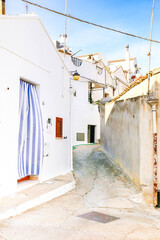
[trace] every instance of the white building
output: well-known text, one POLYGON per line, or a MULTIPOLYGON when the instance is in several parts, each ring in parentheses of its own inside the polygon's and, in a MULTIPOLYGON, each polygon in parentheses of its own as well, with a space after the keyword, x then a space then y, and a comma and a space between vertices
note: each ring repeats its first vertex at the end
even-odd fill
MULTIPOLYGON (((133 74, 134 72, 134 76, 136 76, 135 74, 136 68, 135 70, 135 65, 133 66, 132 62, 128 60, 129 55, 129 51, 127 49, 126 54, 126 59, 120 60, 111 61, 107 61, 104 54, 100 52, 101 53, 94 53, 86 55, 80 56, 78 56, 78 58, 83 59, 100 67, 99 69, 104 68, 106 68, 105 73, 105 84, 106 84, 104 96, 108 96, 109 98, 113 98, 117 96, 128 86, 129 86, 129 79, 127 79, 127 73, 129 73, 125 70, 123 69, 127 69, 127 66, 129 66, 129 70, 131 66, 131 68, 129 76, 131 77, 133 74), (123 62, 124 62, 124 66, 120 63, 123 62), (126 63, 127 61, 127 65, 126 63)), ((135 61, 137 60, 135 59, 134 59, 135 61)))
MULTIPOLYGON (((121 68, 122 66, 124 70, 127 71, 127 68, 126 59, 120 59, 118 60, 112 60, 108 61, 108 66, 109 66, 111 71, 115 71, 117 68, 121 66, 121 68)), ((130 58, 130 67, 132 72, 136 72, 137 68, 137 62, 136 58, 130 58)))
POLYGON ((130 83, 136 79, 136 78, 140 76, 139 71, 140 68, 138 68, 137 61, 138 60, 134 57, 135 58, 130 58, 129 46, 127 43, 126 47, 125 58, 123 59, 116 60, 112 60, 108 61, 107 67, 109 70, 109 71, 113 73, 115 71, 120 67, 122 67, 123 70, 128 83, 130 83))
MULTIPOLYGON (((38 167, 41 169, 38 177, 42 181, 71 171, 72 167, 71 154, 71 137, 70 114, 70 103, 69 84, 70 74, 67 69, 39 17, 28 15, 18 16, 0 16, 0 27, 1 31, 0 38, 0 124, 0 144, 1 148, 0 169, 0 187, 1 195, 8 192, 14 192, 18 185, 17 180, 28 175, 37 174, 30 169, 38 167), (30 124, 33 132, 31 137, 27 138, 29 125, 24 126, 24 131, 18 131, 23 124, 20 125, 19 114, 19 105, 24 103, 19 101, 23 94, 20 91, 20 79, 23 85, 37 90, 39 101, 39 108, 41 109, 43 122, 43 129, 39 127, 39 120, 41 116, 37 115, 36 121, 31 117, 32 124, 30 124), (35 162, 30 166, 23 162, 18 162, 18 155, 20 155, 20 148, 18 140, 20 140, 19 134, 23 133, 24 149, 25 153, 33 154, 33 149, 32 152, 25 151, 25 142, 42 156, 35 155, 35 162), (40 130, 42 151, 37 150, 37 145, 40 146, 32 136, 37 134, 36 129, 40 130), (18 174, 20 167, 23 173, 22 175, 18 174), (43 158, 43 162, 39 163, 38 161, 43 158), (43 144, 44 146, 44 154, 43 151, 43 144), (44 143, 43 137, 44 134, 44 143)), ((34 107, 38 105, 37 98, 35 106, 29 105, 27 114, 32 111, 31 106, 34 107)), ((26 160, 26 156, 21 156, 22 160, 26 160)))
POLYGON ((99 102, 102 98, 107 97, 112 98, 119 94, 123 87, 127 85, 123 70, 119 68, 112 77, 106 68, 107 61, 103 53, 99 53, 80 56, 76 57, 73 53, 72 55, 69 46, 66 47, 66 53, 64 56, 64 50, 63 45, 60 45, 57 41, 55 43, 70 72, 73 74, 76 72, 80 75, 79 81, 75 81, 71 80, 71 99, 72 127, 72 144, 74 145, 91 143, 95 143, 99 142, 100 138, 100 121, 99 102), (113 77, 118 77, 121 81, 120 83, 117 79, 117 85, 113 77))
POLYGON ((34 175, 38 176, 38 180, 45 180, 72 171, 72 145, 86 143, 97 142, 100 137, 100 118, 98 108, 96 101, 102 98, 105 93, 104 89, 106 85, 111 97, 113 90, 112 79, 104 66, 104 62, 100 59, 94 63, 88 61, 75 58, 67 54, 63 59, 63 54, 57 51, 53 42, 43 25, 39 17, 31 15, 8 16, 2 15, 0 18, 0 27, 1 31, 0 40, 0 114, 0 141, 1 147, 0 170, 0 184, 1 196, 10 192, 16 191, 18 185, 17 180, 34 175), (76 82, 72 80, 72 76, 70 72, 77 70, 81 76, 80 81, 76 82), (90 96, 90 102, 87 100, 90 96), (19 108, 21 111, 19 116, 19 108))
POLYGON ((103 61, 105 65, 113 80, 113 86, 115 86, 114 78, 116 74, 119 78, 121 80, 123 81, 121 83, 123 86, 118 86, 120 87, 119 90, 122 90, 121 87, 123 88, 125 83, 129 83, 128 84, 135 80, 138 77, 140 77, 139 71, 140 69, 137 64, 137 59, 135 58, 130 58, 129 45, 127 44, 126 46, 125 57, 124 59, 114 60, 109 60, 107 61, 103 53, 94 53, 86 55, 80 56, 79 57, 79 58, 84 59, 93 63, 95 63, 101 60, 103 61), (123 69, 123 74, 122 72, 123 69))
POLYGON ((60 50, 61 55, 64 59, 64 61, 68 68, 71 73, 74 74, 76 70, 80 75, 80 79, 77 81, 75 81, 72 78, 70 82, 71 84, 71 99, 72 105, 71 103, 72 125, 72 144, 74 145, 92 143, 97 143, 100 138, 100 115, 98 106, 97 101, 103 98, 103 94, 105 85, 105 69, 103 64, 102 67, 98 67, 98 64, 93 63, 86 60, 82 60, 68 53, 66 53, 64 57, 64 52, 60 50))

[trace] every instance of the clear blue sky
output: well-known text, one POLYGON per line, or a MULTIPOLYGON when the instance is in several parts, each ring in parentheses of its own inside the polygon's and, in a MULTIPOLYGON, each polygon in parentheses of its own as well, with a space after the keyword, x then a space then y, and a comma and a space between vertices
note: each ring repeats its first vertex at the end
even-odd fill
MULTIPOLYGON (((149 38, 150 34, 150 25, 153 0, 135 0, 134 1, 128 0, 87 0, 68 0, 68 14, 102 25, 120 30, 149 38)), ((68 22, 68 43, 73 50, 75 52, 81 49, 80 55, 97 52, 103 52, 108 60, 120 59, 125 57, 125 46, 128 42, 130 46, 130 53, 131 57, 137 57, 138 63, 141 67, 144 74, 147 70, 147 54, 149 47, 149 42, 137 39, 109 31, 101 29, 70 19, 68 22)), ((40 16, 47 30, 53 39, 58 39, 59 35, 64 33, 64 17, 33 6, 29 5, 29 12, 33 12, 40 16)), ((25 4, 20 0, 6 0, 6 14, 25 14, 25 4)), ((65 11, 65 0, 30 0, 30 1, 64 13, 65 11)), ((155 7, 153 27, 153 39, 160 40, 160 0, 155 0, 155 7)), ((160 66, 160 44, 153 43, 152 47, 151 70, 160 66)))

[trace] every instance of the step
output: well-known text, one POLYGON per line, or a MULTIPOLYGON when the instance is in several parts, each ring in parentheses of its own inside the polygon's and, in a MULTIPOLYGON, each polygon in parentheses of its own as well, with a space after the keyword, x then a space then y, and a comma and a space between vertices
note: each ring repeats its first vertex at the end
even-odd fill
POLYGON ((24 212, 30 209, 40 205, 60 196, 63 195, 73 189, 74 189, 75 185, 75 181, 73 177, 72 173, 67 173, 67 174, 56 177, 43 182, 37 182, 37 184, 19 191, 18 192, 6 197, 3 197, 1 201, 0 202, 0 220, 15 216, 24 212))

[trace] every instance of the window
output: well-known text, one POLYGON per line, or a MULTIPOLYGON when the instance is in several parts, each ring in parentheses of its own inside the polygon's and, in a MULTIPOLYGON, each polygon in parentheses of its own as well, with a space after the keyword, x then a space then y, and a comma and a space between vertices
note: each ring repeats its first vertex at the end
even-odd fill
POLYGON ((89 103, 91 103, 92 105, 93 101, 92 95, 93 87, 91 81, 88 86, 88 99, 89 103))
MULTIPOLYGON (((105 93, 105 98, 109 97, 109 94, 107 93, 105 93)), ((114 97, 114 92, 113 95, 114 97)))
POLYGON ((62 137, 63 133, 62 135, 63 129, 63 119, 61 118, 56 117, 56 137, 58 138, 62 138, 62 137))

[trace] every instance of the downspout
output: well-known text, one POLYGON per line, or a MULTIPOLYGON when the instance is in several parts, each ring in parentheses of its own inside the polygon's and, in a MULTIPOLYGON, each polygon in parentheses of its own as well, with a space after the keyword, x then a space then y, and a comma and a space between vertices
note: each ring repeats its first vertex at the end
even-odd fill
POLYGON ((157 125, 156 120, 158 100, 159 101, 158 99, 151 99, 151 97, 148 101, 149 105, 150 104, 152 108, 152 117, 153 133, 153 203, 156 208, 157 204, 157 192, 158 182, 157 161, 157 125))
POLYGON ((69 83, 69 96, 70 94, 69 98, 70 96, 69 102, 70 100, 69 105, 69 119, 70 117, 69 121, 69 125, 70 131, 69 129, 70 135, 70 161, 71 161, 70 163, 71 171, 73 171, 73 156, 72 141, 72 89, 71 80, 72 80, 70 76, 69 83))

